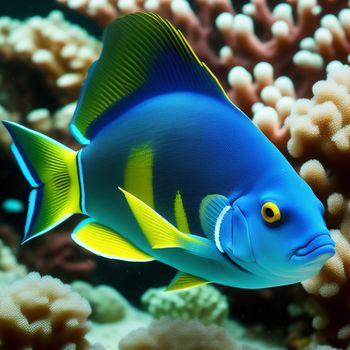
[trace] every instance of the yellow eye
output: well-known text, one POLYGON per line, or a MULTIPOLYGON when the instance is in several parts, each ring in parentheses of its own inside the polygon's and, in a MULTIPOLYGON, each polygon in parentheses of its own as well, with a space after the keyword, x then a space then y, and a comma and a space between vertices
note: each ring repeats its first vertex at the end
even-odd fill
POLYGON ((281 215, 280 211, 278 207, 275 203, 271 202, 267 202, 262 206, 261 210, 261 214, 264 220, 269 223, 274 223, 280 220, 281 219, 281 215))

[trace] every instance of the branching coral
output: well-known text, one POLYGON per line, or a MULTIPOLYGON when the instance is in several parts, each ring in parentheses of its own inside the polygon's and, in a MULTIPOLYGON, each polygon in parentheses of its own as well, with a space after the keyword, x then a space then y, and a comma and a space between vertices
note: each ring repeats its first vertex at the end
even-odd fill
POLYGON ((228 316, 228 303, 226 298, 219 290, 212 286, 207 285, 182 291, 168 293, 164 292, 164 288, 154 289, 150 289, 143 294, 142 301, 150 314, 157 319, 165 316, 174 319, 198 319, 205 324, 223 324, 228 316))
POLYGON ((41 277, 36 273, 31 273, 25 278, 14 283, 8 287, 0 289, 0 347, 3 349, 10 349, 14 350, 27 348, 38 349, 61 349, 65 348, 88 349, 88 342, 84 339, 89 327, 87 319, 91 311, 89 304, 76 293, 74 293, 68 285, 64 285, 60 281, 49 276, 41 277))
MULTIPOLYGON (((73 9, 88 15, 104 27, 114 19, 124 14, 139 11, 150 11, 158 13, 169 19, 173 24, 181 29, 199 56, 213 71, 227 90, 230 97, 241 109, 250 114, 252 105, 261 100, 260 95, 262 89, 273 82, 273 78, 269 71, 265 72, 258 64, 263 61, 272 64, 277 77, 288 77, 296 83, 296 93, 298 97, 310 96, 312 84, 325 76, 324 65, 335 59, 346 62, 349 45, 349 22, 350 10, 346 8, 349 4, 344 0, 335 1, 319 0, 299 0, 282 3, 270 7, 266 0, 252 0, 242 8, 243 13, 238 13, 228 0, 218 1, 199 0, 195 2, 195 11, 186 0, 120 0, 115 2, 108 0, 101 1, 87 0, 57 0, 73 9), (254 70, 255 83, 251 74, 254 70)), ((284 78, 276 84, 284 84, 284 78)))
MULTIPOLYGON (((255 114, 254 121, 275 144, 285 151, 296 169, 300 171, 300 175, 309 183, 318 197, 322 200, 326 207, 325 218, 337 245, 337 254, 327 262, 320 274, 311 280, 304 282, 304 287, 309 293, 314 294, 321 307, 321 314, 314 318, 313 325, 319 332, 320 338, 337 346, 346 346, 350 341, 350 330, 349 305, 346 300, 348 295, 350 276, 350 212, 349 199, 350 193, 348 183, 350 172, 350 66, 338 64, 331 64, 329 68, 327 80, 317 82, 313 87, 313 97, 309 99, 299 99, 288 106, 284 106, 287 113, 282 117, 277 107, 263 107, 255 114), (282 132, 286 136, 283 143, 279 143, 282 132)), ((284 104, 281 98, 277 103, 284 104)))

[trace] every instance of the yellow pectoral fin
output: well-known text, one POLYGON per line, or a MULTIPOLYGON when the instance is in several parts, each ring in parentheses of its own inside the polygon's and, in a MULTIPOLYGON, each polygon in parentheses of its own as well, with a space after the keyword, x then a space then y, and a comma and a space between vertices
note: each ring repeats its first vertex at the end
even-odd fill
POLYGON ((165 292, 182 290, 192 288, 209 283, 209 281, 203 279, 195 276, 180 272, 178 272, 175 277, 167 288, 165 292))
POLYGON ((161 216, 158 213, 145 203, 137 198, 133 195, 119 187, 125 196, 128 203, 136 219, 148 240, 153 248, 172 248, 174 247, 185 248, 188 243, 192 244, 204 245, 203 241, 191 235, 183 233, 161 216))
POLYGON ((98 255, 108 258, 129 261, 134 261, 145 262, 154 260, 154 258, 148 255, 136 247, 123 237, 109 228, 101 225, 95 222, 90 219, 86 219, 79 224, 72 234, 72 238, 76 243, 98 255))

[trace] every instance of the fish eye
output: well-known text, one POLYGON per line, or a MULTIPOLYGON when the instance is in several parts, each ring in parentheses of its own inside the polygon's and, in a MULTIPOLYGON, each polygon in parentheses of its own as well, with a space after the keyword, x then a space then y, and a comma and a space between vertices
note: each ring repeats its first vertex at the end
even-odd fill
POLYGON ((267 223, 271 224, 277 222, 281 219, 281 213, 279 208, 275 203, 271 202, 267 202, 265 203, 264 203, 261 209, 261 214, 263 218, 267 223))

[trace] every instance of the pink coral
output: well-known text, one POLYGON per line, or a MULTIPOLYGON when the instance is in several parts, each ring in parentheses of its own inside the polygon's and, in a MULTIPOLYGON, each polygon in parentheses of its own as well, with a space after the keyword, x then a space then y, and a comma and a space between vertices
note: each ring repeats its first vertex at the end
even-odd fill
POLYGON ((45 236, 40 237, 35 240, 30 242, 21 248, 20 255, 21 260, 24 261, 30 270, 38 271, 42 274, 49 274, 59 278, 66 282, 69 282, 78 279, 94 281, 94 274, 96 266, 95 257, 91 252, 81 248, 72 241, 70 236, 71 226, 66 226, 66 230, 58 229, 45 236))

